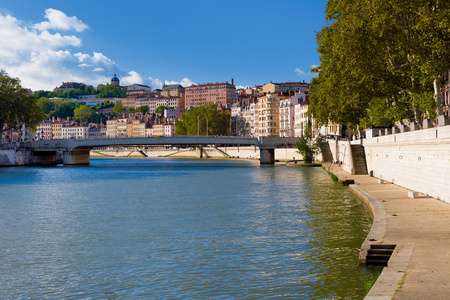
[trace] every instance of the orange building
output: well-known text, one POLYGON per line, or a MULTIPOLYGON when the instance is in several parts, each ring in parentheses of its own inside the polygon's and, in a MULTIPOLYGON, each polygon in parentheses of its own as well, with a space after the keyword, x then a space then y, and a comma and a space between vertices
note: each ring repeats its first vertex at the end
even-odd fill
POLYGON ((233 78, 230 85, 228 82, 222 83, 211 83, 198 85, 194 85, 185 88, 185 108, 187 109, 213 103, 221 106, 231 107, 231 104, 236 102, 236 89, 233 78))

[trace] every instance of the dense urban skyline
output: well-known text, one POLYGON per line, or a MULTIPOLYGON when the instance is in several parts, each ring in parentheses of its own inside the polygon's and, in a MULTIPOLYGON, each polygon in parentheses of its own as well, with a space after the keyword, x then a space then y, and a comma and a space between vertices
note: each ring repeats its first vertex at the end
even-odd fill
POLYGON ((109 82, 115 72, 123 85, 135 83, 145 84, 155 88, 160 87, 164 80, 169 83, 180 83, 185 86, 195 83, 235 80, 235 85, 245 87, 268 82, 311 81, 310 68, 319 63, 319 55, 316 51, 315 33, 319 31, 324 23, 325 1, 284 1, 277 3, 266 1, 231 1, 226 3, 210 1, 195 1, 191 2, 173 1, 168 3, 143 1, 124 4, 117 1, 80 1, 76 2, 30 1, 19 1, 0 4, 0 67, 12 76, 21 78, 23 86, 35 90, 41 89, 50 90, 66 81, 82 82, 93 85, 109 82))

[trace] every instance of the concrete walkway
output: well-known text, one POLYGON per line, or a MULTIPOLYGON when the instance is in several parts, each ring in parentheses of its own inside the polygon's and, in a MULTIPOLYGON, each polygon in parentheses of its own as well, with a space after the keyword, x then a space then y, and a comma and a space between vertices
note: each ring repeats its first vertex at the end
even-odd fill
POLYGON ((349 187, 361 198, 373 204, 378 204, 379 208, 374 214, 374 225, 365 243, 372 243, 397 245, 394 252, 379 278, 365 299, 450 299, 450 204, 441 201, 419 193, 419 198, 413 199, 408 197, 409 190, 391 183, 380 184, 377 178, 366 175, 350 175, 336 165, 327 163, 323 166, 342 179, 351 179, 355 180, 355 185, 349 187))

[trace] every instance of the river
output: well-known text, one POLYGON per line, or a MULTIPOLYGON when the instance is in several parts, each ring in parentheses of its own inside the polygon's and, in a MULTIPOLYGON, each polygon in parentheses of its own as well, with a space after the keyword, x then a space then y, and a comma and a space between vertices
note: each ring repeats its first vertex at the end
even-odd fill
POLYGON ((0 294, 3 299, 305 299, 361 299, 365 296, 364 283, 374 270, 357 267, 359 248, 370 228, 372 220, 368 209, 344 187, 334 183, 324 169, 277 166, 260 166, 258 161, 234 160, 142 159, 100 159, 91 159, 91 166, 73 166, 0 168, 0 294))

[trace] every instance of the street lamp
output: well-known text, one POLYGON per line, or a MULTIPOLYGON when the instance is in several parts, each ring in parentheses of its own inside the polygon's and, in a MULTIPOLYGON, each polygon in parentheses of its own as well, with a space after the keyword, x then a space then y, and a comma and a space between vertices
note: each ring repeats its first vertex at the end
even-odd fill
POLYGON ((206 134, 208 137, 208 118, 206 118, 206 134))
POLYGON ((197 134, 199 137, 199 115, 197 116, 198 118, 197 130, 197 134))

